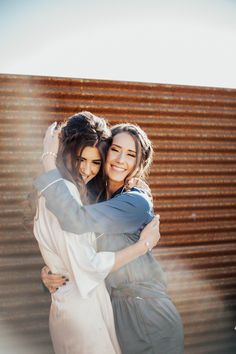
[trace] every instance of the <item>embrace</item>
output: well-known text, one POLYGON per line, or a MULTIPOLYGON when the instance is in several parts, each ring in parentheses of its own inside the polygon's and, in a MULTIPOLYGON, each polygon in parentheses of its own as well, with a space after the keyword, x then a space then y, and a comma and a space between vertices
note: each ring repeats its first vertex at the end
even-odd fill
POLYGON ((80 112, 68 118, 66 122, 60 125, 54 124, 48 128, 44 140, 44 147, 42 161, 45 172, 34 181, 34 186, 38 192, 36 200, 37 210, 34 220, 34 233, 46 266, 41 272, 43 281, 51 293, 51 303, 49 325, 55 354, 183 354, 183 328, 180 316, 166 291, 164 275, 160 265, 153 255, 152 250, 159 240, 159 216, 154 215, 151 192, 144 180, 152 161, 153 151, 151 142, 145 133, 139 126, 127 123, 115 125, 109 130, 104 119, 87 112, 80 112))

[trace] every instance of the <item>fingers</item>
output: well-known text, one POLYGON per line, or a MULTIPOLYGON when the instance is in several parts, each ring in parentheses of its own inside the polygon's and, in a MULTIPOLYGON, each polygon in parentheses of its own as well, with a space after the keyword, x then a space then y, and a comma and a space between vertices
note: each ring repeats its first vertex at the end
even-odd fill
POLYGON ((43 278, 45 279, 45 280, 49 286, 60 286, 64 284, 65 282, 69 280, 69 279, 64 276, 59 275, 55 274, 49 274, 43 278))
POLYGON ((146 184, 144 181, 138 178, 133 178, 133 181, 132 182, 134 186, 141 188, 143 188, 146 184))
POLYGON ((156 235, 150 235, 149 241, 152 246, 150 247, 152 248, 156 246, 160 238, 160 234, 158 233, 154 234, 156 235))
POLYGON ((48 274, 48 273, 50 270, 48 266, 44 266, 41 270, 40 277, 41 275, 41 279, 44 283, 44 281, 46 278, 48 274))
POLYGON ((66 279, 66 277, 59 274, 49 273, 44 277, 48 279, 48 280, 55 281, 59 281, 60 278, 60 280, 62 279, 66 279))
POLYGON ((50 270, 48 266, 46 264, 41 270, 41 274, 48 274, 48 273, 50 270))
POLYGON ((161 236, 160 233, 160 217, 157 213, 153 219, 153 222, 152 229, 154 233, 153 235, 154 235, 156 241, 156 245, 159 241, 161 236))
POLYGON ((53 274, 47 266, 44 266, 41 271, 41 278, 45 286, 50 290, 49 288, 57 288, 66 284, 67 280, 68 281, 70 280, 64 276, 60 274, 53 274))
POLYGON ((46 278, 44 281, 45 286, 49 289, 50 288, 58 288, 66 284, 66 279, 54 279, 46 278))
POLYGON ((156 246, 161 237, 159 228, 160 226, 160 219, 158 214, 156 215, 155 215, 151 222, 147 225, 146 225, 141 234, 141 238, 145 239, 149 242, 151 246, 150 248, 152 248, 156 246))
POLYGON ((49 292, 52 294, 56 292, 57 290, 57 288, 52 287, 48 287, 49 292))
POLYGON ((159 241, 160 241, 161 235, 159 231, 157 231, 155 235, 155 244, 156 246, 159 241))
POLYGON ((53 137, 55 130, 57 126, 57 122, 55 121, 50 127, 50 135, 53 137))
POLYGON ((145 191, 150 191, 150 189, 146 182, 139 178, 135 177, 131 178, 127 183, 127 187, 130 189, 134 187, 138 187, 139 188, 147 190, 145 191))
POLYGON ((49 126, 48 127, 45 133, 45 135, 44 140, 50 138, 48 137, 52 138, 57 135, 60 131, 58 123, 56 121, 49 126))
POLYGON ((159 229, 160 225, 160 217, 158 214, 153 217, 153 218, 143 229, 140 234, 140 240, 142 240, 148 242, 150 245, 149 249, 151 249, 156 246, 158 242, 160 239, 160 233, 159 229))
POLYGON ((156 214, 153 219, 152 218, 151 225, 149 225, 153 228, 155 228, 157 225, 159 228, 160 220, 160 215, 156 214))

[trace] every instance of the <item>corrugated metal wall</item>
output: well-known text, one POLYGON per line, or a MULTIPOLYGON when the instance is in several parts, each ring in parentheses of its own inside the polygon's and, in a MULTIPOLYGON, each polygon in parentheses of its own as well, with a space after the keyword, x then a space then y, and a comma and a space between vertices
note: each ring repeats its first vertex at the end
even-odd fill
POLYGON ((33 177, 39 169, 43 133, 47 125, 55 120, 59 121, 78 111, 89 110, 108 119, 112 124, 126 121, 138 123, 145 129, 154 143, 155 159, 150 178, 150 183, 154 196, 156 211, 160 213, 162 239, 155 252, 167 273, 170 292, 184 320, 186 344, 185 354, 227 354, 236 352, 236 248, 236 90, 166 85, 24 76, 0 75, 0 159, 1 163, 0 178, 0 256, 0 291, 1 309, 0 316, 1 353, 11 353, 9 339, 14 337, 18 353, 31 353, 52 354, 47 325, 49 298, 42 290, 39 280, 39 272, 42 262, 35 240, 22 227, 20 203, 27 193, 33 177))

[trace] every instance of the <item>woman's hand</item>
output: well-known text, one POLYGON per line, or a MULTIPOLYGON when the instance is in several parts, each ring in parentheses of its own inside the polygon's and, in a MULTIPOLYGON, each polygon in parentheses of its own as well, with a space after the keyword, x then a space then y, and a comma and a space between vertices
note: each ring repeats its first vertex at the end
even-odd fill
POLYGON ((159 215, 155 215, 155 216, 151 222, 145 226, 140 235, 140 240, 144 242, 144 240, 146 245, 148 249, 149 250, 150 250, 157 245, 157 244, 160 239, 160 232, 159 228, 160 224, 160 217, 159 215))
POLYGON ((44 139, 43 144, 43 151, 42 160, 44 167, 45 171, 48 171, 52 169, 56 168, 56 158, 59 146, 59 137, 60 129, 57 125, 57 122, 55 122, 47 128, 44 139))
POLYGON ((133 189, 131 188, 136 187, 142 189, 143 189, 149 192, 151 191, 148 185, 145 181, 140 178, 139 178, 134 177, 129 180, 128 181, 125 186, 125 189, 128 190, 133 189))
POLYGON ((136 178, 132 178, 126 183, 125 188, 125 190, 128 191, 133 188, 136 187, 145 190, 147 194, 151 200, 152 202, 152 195, 151 190, 147 183, 143 180, 135 177, 136 178))
POLYGON ((51 294, 56 292, 60 286, 61 286, 65 285, 68 280, 65 276, 58 274, 52 274, 48 266, 44 266, 41 271, 41 279, 46 288, 48 289, 51 294))

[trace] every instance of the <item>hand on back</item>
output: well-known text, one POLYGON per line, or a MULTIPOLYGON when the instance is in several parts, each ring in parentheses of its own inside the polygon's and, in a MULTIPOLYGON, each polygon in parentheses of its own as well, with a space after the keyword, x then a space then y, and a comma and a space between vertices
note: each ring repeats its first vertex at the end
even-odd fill
POLYGON ((160 224, 160 217, 157 213, 157 215, 155 215, 151 222, 150 222, 145 226, 140 235, 140 240, 145 241, 149 249, 150 250, 157 245, 157 244, 160 239, 160 232, 159 228, 160 224))
POLYGON ((70 279, 68 279, 64 276, 60 274, 53 274, 50 270, 48 266, 44 266, 41 271, 41 279, 43 283, 49 291, 51 294, 56 292, 58 289, 60 287, 66 284, 66 282, 70 279))

